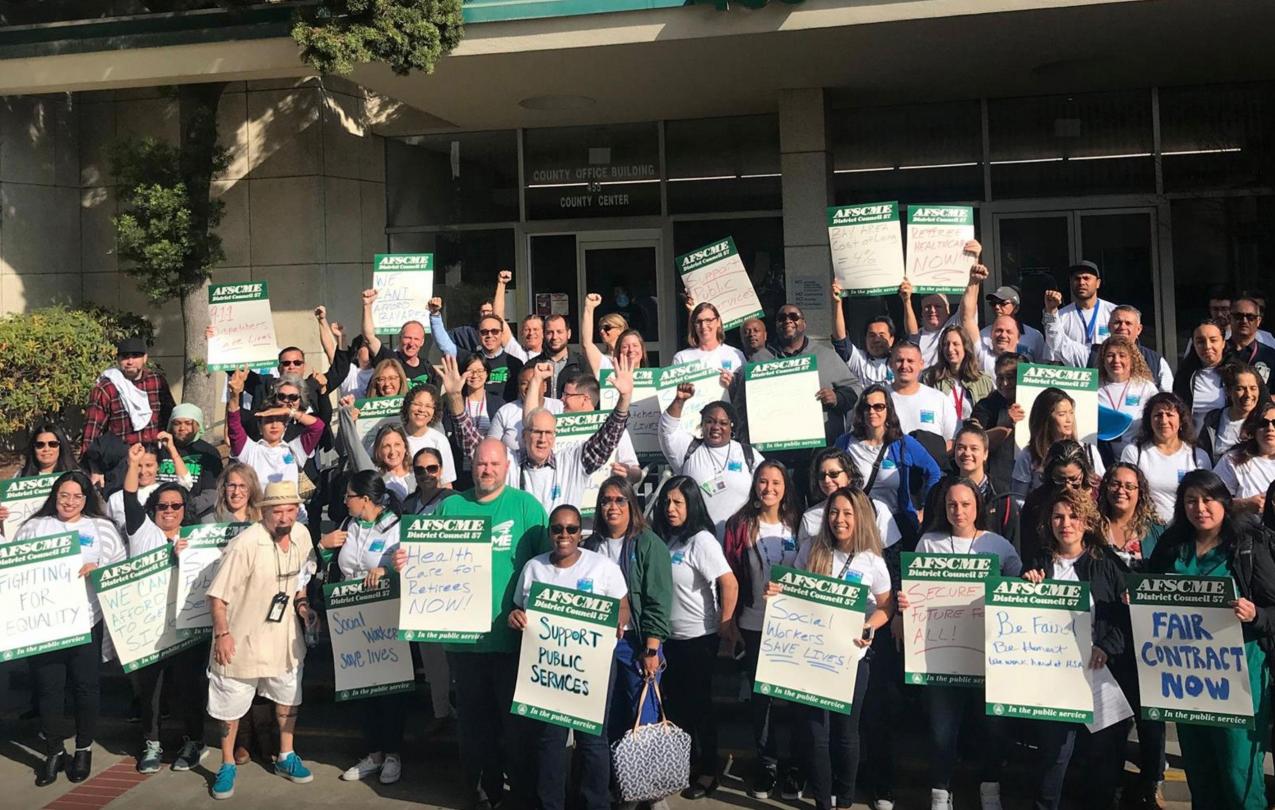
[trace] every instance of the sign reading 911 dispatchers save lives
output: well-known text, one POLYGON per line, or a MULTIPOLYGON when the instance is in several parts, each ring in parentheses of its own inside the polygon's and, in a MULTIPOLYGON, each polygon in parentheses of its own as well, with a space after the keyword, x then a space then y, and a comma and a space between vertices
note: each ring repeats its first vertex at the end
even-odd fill
POLYGON ((208 340, 207 369, 211 371, 235 369, 244 366, 251 368, 263 368, 275 366, 278 350, 266 281, 213 285, 209 286, 209 316, 213 334, 208 340))
POLYGON ((430 517, 404 514, 401 523, 400 541, 408 559, 400 574, 401 585, 397 637, 404 641, 444 641, 454 643, 474 643, 491 631, 493 623, 491 525, 488 517, 430 517))

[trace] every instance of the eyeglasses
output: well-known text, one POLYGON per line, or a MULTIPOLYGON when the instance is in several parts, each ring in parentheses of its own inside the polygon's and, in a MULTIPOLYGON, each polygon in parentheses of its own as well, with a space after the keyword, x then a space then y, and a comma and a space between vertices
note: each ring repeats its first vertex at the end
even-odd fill
POLYGON ((56 440, 49 440, 47 441, 37 441, 33 442, 33 447, 36 449, 58 449, 60 446, 60 441, 56 440))
POLYGON ((225 489, 228 491, 244 490, 245 491, 248 489, 248 485, 244 483, 233 483, 229 482, 225 484, 225 489))
POLYGON ((1109 485, 1109 490, 1116 492, 1122 490, 1132 493, 1139 491, 1139 487, 1138 483, 1113 481, 1109 485))
POLYGON ((441 465, 437 464, 428 464, 430 465, 418 466, 413 466, 414 473, 418 476, 423 474, 436 475, 441 471, 441 465))
POLYGON ((804 318, 800 313, 794 312, 788 312, 786 313, 779 313, 776 317, 776 323, 789 322, 799 322, 804 318))
POLYGON ((480 336, 496 336, 500 335, 502 331, 501 329, 490 328, 488 329, 480 329, 479 332, 480 336))
POLYGON ((1078 488, 1084 483, 1085 477, 1082 473, 1074 476, 1062 476, 1056 475, 1052 477, 1052 483, 1059 486, 1065 485, 1078 488))
POLYGON ((835 470, 833 471, 820 471, 817 475, 818 478, 835 479, 847 474, 845 470, 835 470))
POLYGON ((295 403, 299 403, 302 397, 298 394, 276 394, 276 400, 280 402, 295 403))
POLYGON ((529 429, 525 430, 527 434, 533 437, 552 437, 556 435, 556 430, 550 429, 529 429))
POLYGON ((1261 316, 1256 313, 1248 313, 1234 312, 1229 315, 1233 321, 1242 322, 1254 322, 1259 320, 1261 316))
POLYGON ((710 324, 714 323, 719 319, 716 317, 711 317, 707 318, 703 318, 695 320, 694 324, 697 326, 701 326, 710 324))
POLYGON ((156 512, 175 511, 179 511, 184 509, 184 504, 179 502, 177 503, 156 503, 155 508, 156 512))
POLYGON ((363 496, 350 492, 346 492, 343 499, 346 501, 357 498, 365 497, 367 496, 363 496))
POLYGON ((550 527, 550 533, 557 535, 564 534, 570 536, 578 535, 582 527, 578 524, 552 524, 550 527))
POLYGON ((866 403, 862 406, 864 410, 878 413, 886 411, 888 407, 886 403, 866 403))
POLYGON ((617 325, 611 324, 607 324, 600 327, 600 331, 605 333, 619 330, 621 328, 617 325))
POLYGON ((1256 427, 1259 429, 1270 429, 1275 428, 1275 419, 1267 419, 1265 418, 1256 420, 1256 427))
POLYGON ((600 505, 604 506, 613 505, 617 506, 622 505, 627 505, 628 501, 622 496, 611 496, 609 497, 602 497, 599 501, 600 505))
POLYGON ((297 359, 295 360, 279 360, 278 365, 281 367, 300 367, 304 365, 304 359, 297 359))
POLYGON ((68 503, 74 503, 86 501, 86 496, 81 493, 59 493, 57 497, 57 502, 68 503))

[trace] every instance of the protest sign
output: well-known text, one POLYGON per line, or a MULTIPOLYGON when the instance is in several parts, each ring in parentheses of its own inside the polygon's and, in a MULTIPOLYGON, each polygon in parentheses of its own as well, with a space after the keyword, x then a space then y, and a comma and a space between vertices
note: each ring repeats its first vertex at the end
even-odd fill
MULTIPOLYGON (((1044 389, 1052 387, 1062 390, 1074 400, 1075 433, 1078 440, 1087 443, 1097 442, 1098 418, 1098 400, 1099 378, 1097 369, 1019 363, 1015 402, 1021 406, 1025 414, 1030 415, 1035 400, 1044 389)), ((1022 419, 1015 425, 1015 441, 1019 448, 1028 446, 1030 438, 1029 419, 1022 419)))
POLYGON ((406 641, 444 641, 456 643, 473 643, 493 629, 491 527, 489 517, 445 518, 404 515, 401 522, 400 542, 407 555, 407 561, 401 573, 401 598, 399 602, 398 639, 406 641))
POLYGON ((8 661, 90 642, 92 626, 91 609, 84 581, 79 575, 82 563, 78 538, 74 531, 0 545, 0 652, 0 661, 8 661))
POLYGON ((398 578, 390 574, 381 578, 375 587, 368 588, 361 579, 326 584, 323 589, 335 672, 335 700, 344 701, 414 690, 415 684, 412 656, 409 644, 398 639, 398 628, 400 585, 398 578))
POLYGON ((405 397, 402 396, 367 398, 357 400, 354 405, 360 413, 355 423, 360 441, 371 457, 376 436, 384 425, 402 424, 400 414, 405 397))
POLYGON ((2 522, 2 535, 10 540, 15 538, 20 527, 29 518, 43 505, 52 489, 53 484, 63 473, 55 472, 50 474, 13 478, 0 483, 0 504, 9 510, 9 516, 2 522))
POLYGON ((511 711, 518 715, 595 735, 602 733, 617 635, 620 601, 613 598, 537 582, 532 584, 525 610, 528 624, 522 634, 517 680, 511 711))
POLYGON ((213 334, 208 340, 207 367, 209 371, 230 370, 245 366, 252 368, 264 368, 276 365, 278 351, 267 285, 264 281, 233 284, 213 285, 209 286, 209 316, 213 334))
POLYGON ((906 276, 911 283, 914 294, 945 293, 962 293, 967 288, 971 268, 978 258, 964 252, 966 243, 974 238, 974 216, 972 207, 948 205, 914 205, 908 207, 906 276))
POLYGON ((396 335, 406 322, 415 321, 421 323, 425 331, 429 332, 429 317, 428 302, 433 294, 434 271, 433 254, 376 254, 374 258, 373 287, 378 293, 372 308, 374 333, 378 335, 396 335))
POLYGON ((981 687, 984 680, 984 618, 985 602, 984 579, 999 572, 999 558, 993 554, 947 554, 902 552, 902 592, 907 596, 909 607, 903 613, 903 637, 905 682, 911 684, 934 684, 981 687))
MULTIPOLYGON (((662 459, 659 442, 658 427, 661 413, 658 386, 660 368, 639 368, 633 370, 634 387, 629 408, 630 417, 626 427, 633 443, 635 452, 641 462, 645 462, 662 459)), ((613 410, 618 401, 619 393, 610 383, 613 370, 601 370, 600 410, 613 410)))
POLYGON ((1088 667, 1092 649, 1089 583, 1049 580, 1037 584, 1018 579, 990 577, 985 580, 985 708, 988 715, 1054 720, 1062 722, 1090 723, 1094 720, 1094 699, 1088 667))
MULTIPOLYGON (((611 410, 557 414, 556 426, 555 449, 561 451, 582 444, 595 434, 610 415, 611 410)), ((617 459, 614 450, 605 462, 590 475, 578 502, 581 514, 585 517, 592 517, 595 511, 597 498, 601 483, 612 475, 611 466, 617 459)))
POLYGON ((181 637, 210 631, 212 624, 207 598, 207 590, 216 574, 222 554, 228 542, 251 524, 244 522, 186 526, 181 529, 181 537, 187 541, 186 549, 178 556, 178 580, 176 626, 181 637))
POLYGON ((1254 728, 1254 702, 1241 625, 1229 604, 1235 599, 1234 585, 1230 577, 1200 577, 1133 575, 1128 577, 1130 614, 1143 718, 1201 725, 1254 728))
POLYGON ((816 359, 812 354, 747 364, 744 368, 745 397, 750 443, 759 450, 772 451, 824 446, 826 442, 822 405, 816 397, 820 387, 816 359))
POLYGON ((850 206, 836 206, 827 209, 827 221, 834 276, 840 285, 843 297, 878 296, 897 292, 905 276, 902 233, 899 221, 898 202, 881 202, 850 206))
POLYGON ((858 664, 864 651, 853 643, 861 635, 865 620, 867 588, 853 583, 784 566, 772 566, 771 581, 782 585, 783 592, 766 600, 760 651, 753 692, 844 714, 851 713, 858 664))
POLYGON ((681 422, 682 427, 697 438, 701 436, 701 411, 708 403, 730 399, 727 392, 720 384, 722 370, 710 367, 698 360, 692 362, 659 369, 657 393, 659 408, 662 414, 674 399, 679 384, 688 383, 694 385, 695 389, 691 397, 683 403, 681 422))
POLYGON ((719 312, 722 329, 732 329, 748 318, 762 316, 764 312, 732 237, 724 239, 675 258, 675 263, 687 292, 696 303, 712 303, 719 312))
POLYGON ((93 570, 90 575, 92 584, 98 595, 103 617, 113 645, 125 674, 150 665, 201 642, 207 634, 191 634, 183 638, 177 631, 176 616, 178 582, 176 560, 170 545, 166 544, 142 555, 93 570))

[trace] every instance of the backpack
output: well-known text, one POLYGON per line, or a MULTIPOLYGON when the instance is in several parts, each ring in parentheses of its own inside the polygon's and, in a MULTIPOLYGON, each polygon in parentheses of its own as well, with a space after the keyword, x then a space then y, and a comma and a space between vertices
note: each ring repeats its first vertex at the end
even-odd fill
MULTIPOLYGON (((741 446, 746 466, 750 474, 754 472, 756 464, 755 459, 755 453, 750 443, 743 441, 738 441, 741 446)), ((703 438, 695 438, 690 444, 681 462, 683 468, 692 455, 703 445, 703 438)))

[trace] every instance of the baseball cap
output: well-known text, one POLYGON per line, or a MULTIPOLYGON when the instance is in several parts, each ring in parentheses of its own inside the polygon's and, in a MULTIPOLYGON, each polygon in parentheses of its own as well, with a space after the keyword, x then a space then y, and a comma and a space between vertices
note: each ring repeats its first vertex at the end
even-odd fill
POLYGON ((116 346, 117 351, 117 355, 142 354, 147 354, 148 350, 146 344, 141 338, 135 337, 129 337, 118 342, 116 346))
POLYGON ((1101 272, 1099 266, 1094 262, 1087 260, 1083 260, 1073 265, 1068 268, 1068 276, 1080 273, 1089 273, 1101 279, 1101 272))
POLYGON ((993 292, 986 295, 985 299, 988 303, 1011 302, 1017 309, 1021 304, 1020 292, 1014 286, 1000 286, 993 292))

